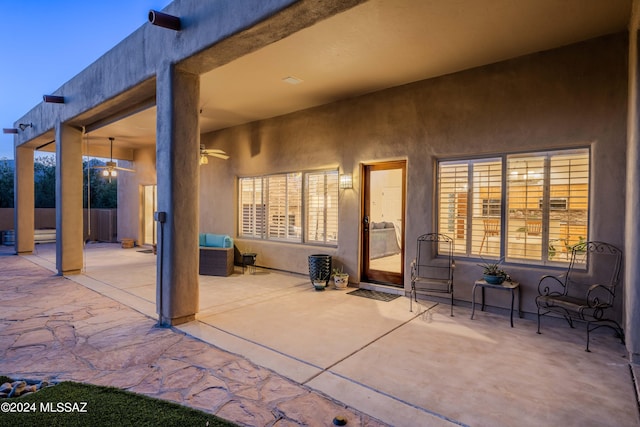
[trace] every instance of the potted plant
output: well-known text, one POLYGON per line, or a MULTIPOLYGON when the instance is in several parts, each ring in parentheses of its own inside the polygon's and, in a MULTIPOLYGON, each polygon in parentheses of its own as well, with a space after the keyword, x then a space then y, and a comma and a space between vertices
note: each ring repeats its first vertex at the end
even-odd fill
POLYGON ((495 262, 488 262, 486 261, 477 265, 483 268, 483 277, 486 282, 490 284, 500 284, 505 281, 508 277, 505 271, 500 268, 500 264, 502 259, 495 262))
POLYGON ((334 285, 336 289, 345 289, 348 285, 348 281, 349 277, 348 273, 344 273, 342 265, 338 270, 338 268, 334 268, 332 272, 333 273, 334 285))

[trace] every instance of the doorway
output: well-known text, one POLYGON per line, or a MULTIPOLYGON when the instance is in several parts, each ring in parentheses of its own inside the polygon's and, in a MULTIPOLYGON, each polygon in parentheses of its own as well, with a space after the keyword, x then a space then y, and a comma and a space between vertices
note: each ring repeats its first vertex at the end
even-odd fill
POLYGON ((399 287, 404 287, 404 228, 406 165, 404 160, 363 165, 362 242, 362 281, 384 284, 399 287))
POLYGON ((152 245, 156 244, 156 223, 154 220, 154 213, 157 209, 157 185, 144 185, 142 190, 143 192, 143 231, 143 244, 148 245, 152 245))

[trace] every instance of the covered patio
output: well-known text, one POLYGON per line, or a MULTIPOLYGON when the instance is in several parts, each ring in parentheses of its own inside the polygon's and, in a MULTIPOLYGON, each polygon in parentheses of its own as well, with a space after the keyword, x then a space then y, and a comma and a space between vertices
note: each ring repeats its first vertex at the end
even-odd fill
MULTIPOLYGON (((545 318, 541 335, 536 334, 536 322, 533 318, 515 319, 515 328, 510 328, 508 316, 501 311, 476 312, 475 320, 470 320, 470 306, 455 306, 455 317, 450 317, 447 305, 422 300, 418 311, 409 312, 409 302, 405 296, 386 302, 346 295, 354 289, 315 292, 307 277, 258 268, 255 274, 244 273, 237 267, 231 277, 199 276, 200 309, 196 320, 174 328, 180 331, 249 360, 392 425, 398 426, 441 425, 505 426, 510 425, 638 425, 638 407, 632 372, 625 347, 606 329, 595 332, 592 338, 592 353, 584 352, 585 338, 584 324, 572 330, 563 322, 545 318)), ((124 250, 117 245, 100 243, 85 245, 83 273, 68 278, 130 307, 152 318, 156 318, 156 257, 137 248, 124 250)), ((40 244, 26 259, 56 272, 54 244, 40 244)))

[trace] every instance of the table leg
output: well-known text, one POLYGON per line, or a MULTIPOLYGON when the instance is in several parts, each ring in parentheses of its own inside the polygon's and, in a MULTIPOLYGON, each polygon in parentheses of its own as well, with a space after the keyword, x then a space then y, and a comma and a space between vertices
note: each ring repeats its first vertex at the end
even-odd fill
POLYGON ((483 286, 481 286, 481 311, 484 311, 485 309, 485 287, 483 286))
POLYGON ((523 318, 523 313, 521 307, 522 302, 521 301, 521 294, 520 287, 518 287, 517 289, 516 287, 518 294, 518 312, 519 318, 523 318))
POLYGON ((511 289, 511 301, 510 320, 511 326, 513 329, 513 317, 514 299, 514 289, 511 289))
POLYGON ((475 294, 477 286, 475 283, 472 289, 472 309, 471 320, 473 320, 475 311, 475 294))

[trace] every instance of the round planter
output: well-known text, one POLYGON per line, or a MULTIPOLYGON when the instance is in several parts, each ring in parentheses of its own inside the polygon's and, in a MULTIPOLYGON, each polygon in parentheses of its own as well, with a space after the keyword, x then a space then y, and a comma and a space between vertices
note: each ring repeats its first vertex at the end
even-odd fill
POLYGON ((490 284, 500 284, 504 282, 505 278, 505 276, 485 275, 483 277, 486 282, 490 284))
POLYGON ((309 269, 309 274, 310 280, 316 289, 318 290, 316 284, 323 283, 325 287, 327 287, 331 276, 332 266, 332 258, 330 255, 322 254, 315 254, 308 257, 309 269))
POLYGON ((314 281, 313 284, 315 290, 318 291, 324 291, 326 287, 326 283, 323 281, 314 281))

